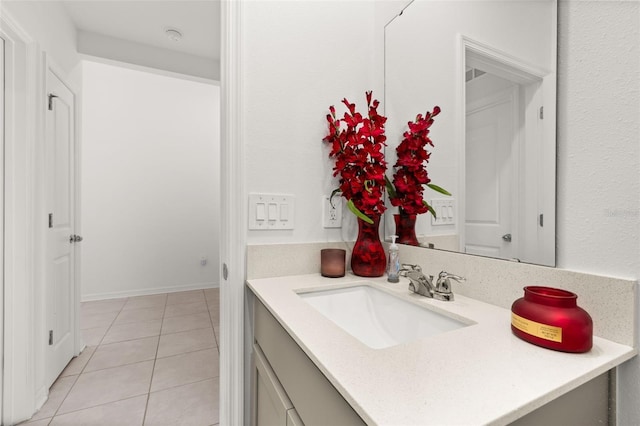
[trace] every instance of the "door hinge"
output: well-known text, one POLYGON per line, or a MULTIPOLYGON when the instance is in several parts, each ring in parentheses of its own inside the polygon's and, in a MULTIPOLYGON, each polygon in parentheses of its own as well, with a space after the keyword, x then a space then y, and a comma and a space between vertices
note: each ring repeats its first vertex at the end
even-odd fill
POLYGON ((53 330, 49 330, 49 345, 53 345, 53 330))
POLYGON ((53 110, 53 99, 58 97, 58 96, 53 94, 49 94, 48 97, 48 110, 51 111, 53 110))
POLYGON ((50 213, 48 215, 48 226, 49 228, 53 228, 53 215, 54 214, 50 213))
POLYGON ((545 226, 543 224, 543 216, 545 215, 541 214, 539 216, 539 226, 541 227, 545 226))
POLYGON ((539 117, 540 119, 544 119, 544 108, 542 105, 539 109, 539 117))

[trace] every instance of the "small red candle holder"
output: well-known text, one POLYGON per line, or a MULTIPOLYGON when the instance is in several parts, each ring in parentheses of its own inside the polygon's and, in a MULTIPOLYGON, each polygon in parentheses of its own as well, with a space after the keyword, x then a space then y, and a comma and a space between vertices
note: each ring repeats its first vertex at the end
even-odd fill
POLYGON ((321 275, 325 277, 336 278, 345 276, 345 269, 346 251, 343 249, 321 249, 321 275))
POLYGON ((515 301, 512 306, 511 329, 514 335, 526 341, 539 346, 559 351, 578 353, 589 351, 592 347, 593 331, 593 323, 589 314, 583 309, 577 306, 577 294, 568 291, 549 287, 535 286, 526 286, 524 290, 524 297, 515 301))

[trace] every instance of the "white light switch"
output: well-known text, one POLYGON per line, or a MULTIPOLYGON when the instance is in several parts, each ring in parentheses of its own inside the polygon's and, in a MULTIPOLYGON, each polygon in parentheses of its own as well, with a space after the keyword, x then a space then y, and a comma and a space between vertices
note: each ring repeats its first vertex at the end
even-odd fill
POLYGON ((256 220, 263 221, 266 219, 265 203, 257 203, 256 208, 256 220))
POLYGON ((294 229, 294 196, 286 194, 249 194, 249 206, 248 210, 249 214, 249 230, 275 230, 294 229))
POLYGON ((269 203, 268 208, 268 217, 269 221, 273 221, 278 220, 278 215, 277 213, 278 209, 278 205, 275 203, 269 203))
POLYGON ((454 204, 455 200, 451 198, 445 199, 433 199, 428 202, 433 208, 436 213, 437 217, 435 218, 431 215, 431 222, 432 226, 451 225, 455 225, 455 213, 454 204))

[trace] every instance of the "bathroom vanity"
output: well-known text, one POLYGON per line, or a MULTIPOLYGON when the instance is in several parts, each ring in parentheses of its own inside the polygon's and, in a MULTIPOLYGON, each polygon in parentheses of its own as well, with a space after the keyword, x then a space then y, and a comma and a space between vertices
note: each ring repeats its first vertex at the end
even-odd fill
POLYGON ((510 330, 510 311, 457 294, 454 301, 444 302, 409 293, 407 278, 391 285, 383 278, 368 279, 350 275, 337 279, 326 279, 317 274, 248 280, 248 286, 254 294, 254 339, 252 373, 253 424, 310 425, 320 424, 351 425, 542 424, 608 424, 608 371, 637 354, 634 348, 595 336, 592 351, 582 354, 562 353, 534 346, 515 337, 510 330), (389 341, 369 340, 368 318, 358 329, 347 330, 357 317, 341 319, 310 301, 308 296, 327 295, 328 305, 338 306, 337 312, 346 311, 333 296, 355 288, 370 289, 381 297, 378 308, 407 311, 415 308, 428 314, 425 323, 438 322, 431 314, 455 322, 457 326, 419 333, 424 327, 410 314, 408 324, 388 332, 395 337, 389 341), (572 401, 579 401, 579 410, 572 401))

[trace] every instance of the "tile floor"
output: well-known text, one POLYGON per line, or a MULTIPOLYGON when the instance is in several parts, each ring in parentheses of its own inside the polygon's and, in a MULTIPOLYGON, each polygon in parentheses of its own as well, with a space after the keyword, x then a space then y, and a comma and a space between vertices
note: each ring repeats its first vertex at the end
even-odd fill
POLYGON ((218 346, 219 324, 219 289, 200 290, 81 303, 81 329, 87 347, 78 357, 74 358, 53 384, 48 401, 25 425, 33 426, 56 425, 181 425, 206 426, 219 424, 219 350, 218 346))

